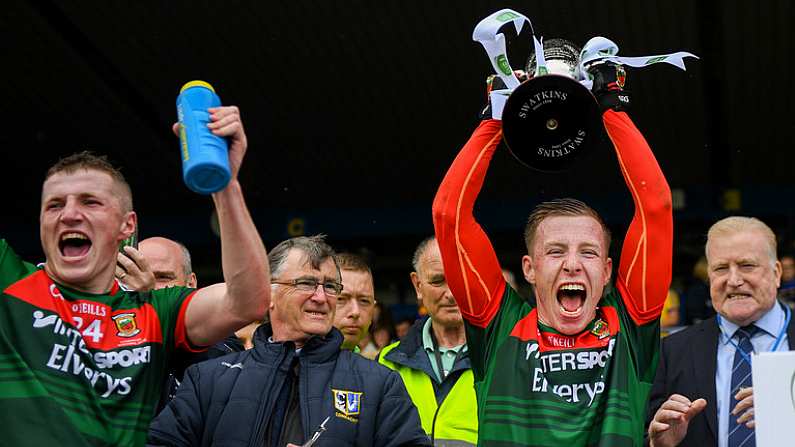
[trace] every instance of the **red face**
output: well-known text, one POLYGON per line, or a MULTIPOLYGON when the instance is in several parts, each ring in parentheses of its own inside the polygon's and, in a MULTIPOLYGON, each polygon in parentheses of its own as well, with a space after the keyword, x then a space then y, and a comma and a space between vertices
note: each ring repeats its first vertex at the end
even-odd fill
POLYGON ((574 335, 582 332, 595 317, 596 307, 611 276, 612 260, 607 255, 603 230, 599 222, 589 216, 553 216, 545 219, 538 225, 531 253, 523 257, 523 270, 527 281, 533 284, 537 300, 538 315, 541 322, 566 335, 574 335))
POLYGON ((751 324, 767 312, 775 303, 781 276, 781 264, 775 259, 774 249, 769 248, 769 243, 761 231, 746 231, 712 238, 708 241, 707 253, 711 299, 715 310, 722 316, 740 326, 751 324))
POLYGON ((111 288, 119 243, 133 233, 136 222, 135 212, 122 210, 120 198, 121 187, 117 186, 109 174, 95 170, 79 169, 72 173, 61 172, 50 176, 44 183, 42 191, 42 203, 40 213, 40 238, 46 258, 45 268, 49 275, 58 282, 76 289, 92 293, 103 293, 111 288))

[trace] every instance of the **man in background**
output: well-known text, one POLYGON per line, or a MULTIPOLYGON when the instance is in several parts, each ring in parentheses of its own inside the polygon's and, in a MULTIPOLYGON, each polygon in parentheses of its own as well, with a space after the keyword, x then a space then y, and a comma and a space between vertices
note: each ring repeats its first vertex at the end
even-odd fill
POLYGON ((375 305, 373 273, 362 256, 351 253, 339 253, 337 257, 343 287, 342 291, 337 298, 334 325, 343 335, 344 339, 342 348, 359 352, 360 344, 368 332, 373 318, 373 313, 375 305))
POLYGON ((117 255, 116 277, 132 290, 145 291, 176 286, 197 288, 197 277, 193 271, 190 252, 183 243, 162 237, 151 237, 141 241, 137 249, 130 247, 124 247, 125 252, 117 255))
POLYGON ((427 438, 421 429, 418 415, 398 374, 347 350, 341 349, 344 337, 333 325, 336 301, 343 289, 333 249, 324 242, 322 236, 288 238, 269 252, 269 262, 272 273, 272 300, 269 307, 269 321, 256 329, 254 348, 190 366, 176 396, 152 424, 149 437, 150 445, 203 445, 230 444, 281 447, 306 443, 319 426, 324 428, 320 441, 321 445, 364 445, 378 447, 429 446, 427 438))
POLYGON ((751 360, 754 353, 791 350, 795 339, 795 323, 788 321, 789 309, 775 299, 783 268, 776 258, 776 238, 771 229, 759 219, 735 216, 718 221, 709 229, 706 247, 710 292, 713 307, 719 314, 663 339, 659 365, 650 397, 648 415, 653 418, 648 425, 649 440, 653 447, 690 446, 751 447, 755 445, 751 360))
POLYGON ((384 348, 379 357, 379 362, 400 373, 412 399, 419 411, 423 428, 435 445, 476 445, 478 429, 477 405, 462 316, 445 278, 439 247, 435 237, 431 237, 422 241, 416 249, 413 258, 414 271, 410 275, 419 303, 427 309, 428 316, 417 321, 401 340, 384 348))

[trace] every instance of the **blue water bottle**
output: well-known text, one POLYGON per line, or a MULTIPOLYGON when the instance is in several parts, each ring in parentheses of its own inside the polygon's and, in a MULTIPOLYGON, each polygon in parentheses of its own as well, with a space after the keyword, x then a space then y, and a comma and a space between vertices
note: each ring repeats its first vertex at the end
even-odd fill
POLYGON ((176 101, 178 116, 180 127, 179 132, 182 160, 184 182, 192 191, 202 194, 211 194, 224 188, 230 180, 231 174, 228 155, 228 145, 226 139, 213 134, 207 125, 210 121, 208 108, 221 106, 221 101, 211 85, 206 82, 197 80, 186 83, 181 89, 176 101))

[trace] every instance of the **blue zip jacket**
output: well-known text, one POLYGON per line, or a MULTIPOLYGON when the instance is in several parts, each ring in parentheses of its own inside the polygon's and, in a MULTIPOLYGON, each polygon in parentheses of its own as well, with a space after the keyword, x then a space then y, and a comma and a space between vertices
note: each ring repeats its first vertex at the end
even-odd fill
MULTIPOLYGON (((188 369, 175 397, 150 425, 148 446, 264 446, 265 421, 269 420, 295 354, 293 342, 277 343, 267 342, 273 331, 269 324, 262 324, 255 333, 255 347, 248 351, 231 354, 194 365, 188 369)), ((398 373, 349 351, 339 349, 344 338, 335 328, 325 336, 311 337, 298 355, 300 368, 298 381, 301 419, 305 441, 309 440, 314 432, 327 417, 326 429, 313 447, 340 446, 385 447, 412 446, 431 446, 430 442, 421 427, 419 416, 398 373)))

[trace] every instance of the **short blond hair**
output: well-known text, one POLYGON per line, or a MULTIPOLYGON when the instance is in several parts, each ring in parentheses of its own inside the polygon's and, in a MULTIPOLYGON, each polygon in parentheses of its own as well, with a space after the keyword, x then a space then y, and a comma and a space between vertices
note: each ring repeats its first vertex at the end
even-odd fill
POLYGON ((720 220, 711 226, 707 235, 707 241, 705 245, 705 254, 709 259, 708 250, 710 242, 716 238, 730 236, 735 234, 744 232, 757 231, 761 233, 766 241, 771 262, 775 264, 777 260, 777 241, 776 236, 770 227, 760 220, 754 217, 736 216, 731 216, 720 220))
POLYGON ((538 228, 544 220, 551 217, 562 216, 576 217, 583 216, 590 217, 597 221, 602 229, 605 248, 605 256, 607 256, 611 242, 611 233, 607 225, 597 212, 583 202, 572 198, 563 198, 549 201, 538 204, 533 210, 529 216, 524 232, 524 238, 528 254, 532 254, 534 243, 538 228))
POLYGON ((78 152, 61 159, 49 168, 45 176, 45 181, 57 173, 72 174, 79 170, 94 170, 108 174, 120 189, 121 194, 118 198, 123 212, 128 212, 133 211, 132 193, 129 184, 124 177, 120 170, 111 163, 106 155, 97 155, 89 151, 78 152))

